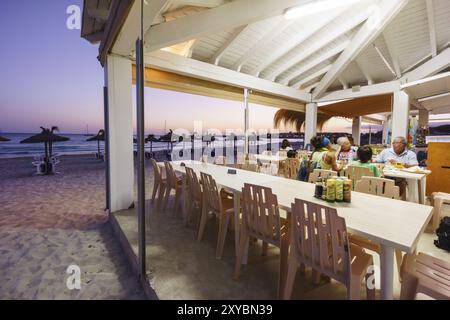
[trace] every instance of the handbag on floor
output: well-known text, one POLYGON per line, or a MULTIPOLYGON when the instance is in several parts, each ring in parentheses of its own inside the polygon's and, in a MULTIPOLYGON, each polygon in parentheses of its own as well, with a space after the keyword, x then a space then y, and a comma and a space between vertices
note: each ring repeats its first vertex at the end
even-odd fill
POLYGON ((445 217, 443 218, 442 218, 439 226, 436 230, 436 234, 438 237, 438 239, 434 241, 435 246, 439 248, 447 251, 450 252, 450 217, 445 217))

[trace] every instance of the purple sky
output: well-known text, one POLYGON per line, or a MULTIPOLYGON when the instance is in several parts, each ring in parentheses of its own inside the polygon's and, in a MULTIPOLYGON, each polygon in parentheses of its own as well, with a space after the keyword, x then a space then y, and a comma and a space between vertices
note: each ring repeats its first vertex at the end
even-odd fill
MULTIPOLYGON (((80 38, 80 30, 69 30, 66 26, 67 15, 66 8, 73 4, 82 6, 82 0, 12 0, 0 2, 0 42, 2 46, 0 64, 0 132, 37 132, 40 126, 58 125, 63 133, 80 133, 85 131, 87 124, 92 133, 103 127, 103 100, 102 96, 103 78, 103 71, 96 58, 98 53, 97 47, 80 38)), ((204 128, 210 127, 219 129, 243 127, 243 107, 241 103, 154 89, 146 89, 146 132, 161 133, 164 129, 164 124, 167 120, 167 128, 184 128, 192 130, 194 120, 202 120, 204 128)), ((272 121, 276 108, 251 105, 250 126, 256 129, 272 127, 272 121)), ((351 123, 343 119, 330 121, 325 130, 349 131, 351 123)))

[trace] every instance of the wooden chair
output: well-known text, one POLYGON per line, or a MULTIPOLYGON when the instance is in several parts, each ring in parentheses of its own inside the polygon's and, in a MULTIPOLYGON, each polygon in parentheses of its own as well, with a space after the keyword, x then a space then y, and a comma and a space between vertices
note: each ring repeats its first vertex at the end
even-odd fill
MULTIPOLYGON (((160 191, 161 193, 161 189, 165 189, 167 185, 167 181, 166 177, 165 172, 161 170, 156 161, 152 158, 151 163, 153 167, 154 175, 154 182, 152 194, 152 198, 151 202, 154 203, 156 196, 157 192, 160 191)), ((161 201, 161 196, 159 196, 157 206, 159 209, 161 201)))
POLYGON ((214 161, 214 164, 219 165, 226 165, 226 157, 224 156, 217 156, 214 161))
POLYGON ((170 161, 164 161, 167 183, 165 187, 164 204, 163 211, 166 211, 169 196, 171 191, 175 189, 175 199, 174 216, 178 211, 179 207, 181 204, 182 196, 181 198, 182 188, 182 178, 176 175, 172 165, 170 161))
POLYGON ((300 160, 297 158, 289 158, 284 161, 284 177, 286 178, 293 179, 297 179, 298 172, 300 165, 300 160))
POLYGON ((361 283, 365 278, 367 299, 375 299, 375 286, 373 282, 371 287, 367 286, 374 278, 373 258, 360 247, 349 244, 348 240, 345 220, 337 215, 336 209, 297 199, 292 205, 291 216, 291 245, 287 275, 283 298, 288 300, 291 296, 298 265, 311 267, 316 278, 323 274, 344 284, 347 288, 348 299, 360 299, 361 283))
POLYGON ((432 227, 433 231, 435 231, 439 224, 440 218, 441 218, 443 209, 442 208, 443 204, 450 204, 450 195, 449 193, 437 192, 433 192, 432 195, 431 199, 432 203, 431 203, 434 207, 434 211, 432 219, 432 227))
MULTIPOLYGON (((193 209, 197 208, 201 213, 203 202, 203 195, 201 185, 195 172, 192 168, 185 167, 186 173, 186 179, 189 190, 189 204, 187 210, 186 224, 188 223, 192 215, 193 209)), ((198 223, 201 221, 198 219, 198 223)))
POLYGON ((403 300, 413 300, 416 296, 417 293, 422 293, 436 299, 446 300, 450 300, 450 262, 441 260, 423 253, 419 253, 418 255, 406 255, 402 267, 403 273, 402 275, 403 279, 401 288, 400 299, 403 300))
POLYGON ((248 254, 247 248, 249 244, 250 237, 263 240, 263 253, 269 244, 280 248, 280 264, 278 284, 278 296, 281 298, 283 281, 287 260, 289 241, 289 237, 287 220, 280 218, 279 209, 277 199, 270 188, 245 183, 242 192, 242 221, 239 250, 236 261, 234 279, 239 277, 244 254, 248 254))
MULTIPOLYGON (((369 194, 400 200, 399 187, 395 185, 395 181, 393 180, 381 178, 362 176, 361 180, 357 181, 355 187, 355 191, 369 194)), ((359 235, 349 234, 349 239, 351 243, 352 243, 380 254, 381 250, 381 246, 377 243, 367 239, 359 235)), ((403 255, 400 250, 395 250, 398 271, 400 276, 400 268, 402 263, 403 255)))
POLYGON ((257 162, 251 162, 247 160, 242 164, 240 168, 244 170, 255 172, 260 172, 260 168, 257 162))
POLYGON ((355 187, 356 182, 360 180, 364 176, 369 176, 373 177, 373 173, 369 168, 349 165, 344 171, 344 176, 352 180, 353 190, 355 187))
POLYGON ((371 194, 388 198, 395 199, 400 199, 399 188, 400 187, 396 186, 394 180, 387 179, 374 177, 362 176, 360 181, 356 181, 355 191, 360 192, 371 194))
POLYGON ((232 217, 234 212, 234 201, 230 194, 221 189, 220 193, 215 181, 211 175, 201 172, 201 182, 203 189, 203 200, 201 217, 198 232, 198 241, 202 240, 207 219, 209 213, 212 213, 219 218, 219 228, 216 252, 216 258, 221 259, 226 238, 230 217, 232 217))
POLYGON ((315 169, 310 174, 308 180, 309 183, 316 183, 316 182, 319 177, 323 179, 327 179, 333 176, 337 176, 337 172, 333 171, 334 170, 315 169))

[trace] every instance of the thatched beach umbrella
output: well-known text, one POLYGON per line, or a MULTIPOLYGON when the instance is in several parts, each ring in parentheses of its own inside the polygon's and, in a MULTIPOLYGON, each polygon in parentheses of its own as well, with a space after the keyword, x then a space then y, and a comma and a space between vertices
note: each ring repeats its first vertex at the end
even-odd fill
MULTIPOLYGON (((275 113, 274 118, 274 125, 277 129, 282 122, 285 125, 293 125, 299 133, 302 126, 305 121, 305 113, 291 110, 280 109, 275 113)), ((317 128, 320 132, 323 126, 328 120, 332 118, 332 116, 326 115, 318 112, 317 117, 317 128)))
POLYGON ((102 129, 98 131, 97 135, 90 138, 85 141, 97 141, 98 143, 98 155, 100 155, 100 141, 105 141, 105 131, 102 129))
POLYGON ((152 144, 155 142, 160 142, 160 140, 156 138, 154 134, 149 134, 145 140, 145 142, 150 142, 150 152, 152 155, 152 144))
POLYGON ((50 129, 41 127, 42 131, 41 133, 35 135, 21 141, 20 143, 44 143, 45 147, 45 158, 47 163, 49 159, 52 155, 52 146, 53 142, 61 142, 71 140, 67 137, 63 137, 52 132, 57 131, 58 131, 58 127, 53 127, 50 129))
POLYGON ((0 142, 5 142, 10 141, 10 139, 2 136, 0 136, 0 142))

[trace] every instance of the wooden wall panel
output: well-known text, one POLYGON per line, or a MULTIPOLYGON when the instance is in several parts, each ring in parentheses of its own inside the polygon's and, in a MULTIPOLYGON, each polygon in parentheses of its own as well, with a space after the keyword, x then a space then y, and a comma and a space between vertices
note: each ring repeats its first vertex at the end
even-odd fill
POLYGON ((428 144, 428 158, 427 156, 428 167, 432 172, 427 178, 426 194, 429 195, 434 192, 443 192, 450 193, 450 142, 432 142, 428 144))

